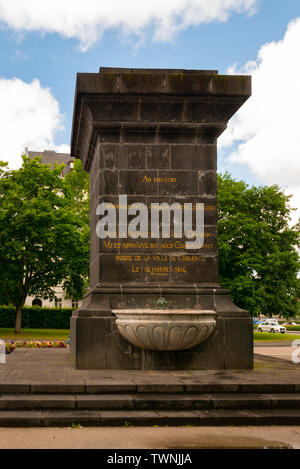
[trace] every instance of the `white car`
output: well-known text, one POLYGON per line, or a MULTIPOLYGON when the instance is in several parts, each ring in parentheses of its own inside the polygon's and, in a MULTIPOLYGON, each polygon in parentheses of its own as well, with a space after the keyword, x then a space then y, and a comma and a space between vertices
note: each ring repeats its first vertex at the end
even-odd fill
POLYGON ((267 324, 273 323, 277 323, 275 324, 279 325, 278 320, 273 318, 269 318, 271 319, 265 319, 261 322, 264 323, 269 323, 267 324))
POLYGON ((268 321, 261 323, 258 327, 258 332, 265 332, 278 333, 282 333, 282 334, 286 332, 286 328, 285 327, 280 325, 276 322, 273 322, 268 321))

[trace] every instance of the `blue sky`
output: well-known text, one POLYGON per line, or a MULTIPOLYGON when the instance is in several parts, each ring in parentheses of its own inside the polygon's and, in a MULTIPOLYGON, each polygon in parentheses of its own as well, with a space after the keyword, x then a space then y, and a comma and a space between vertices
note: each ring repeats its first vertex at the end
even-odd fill
MULTIPOLYGON (((285 85, 295 90, 297 86, 289 83, 288 73, 300 71, 297 53, 300 43, 296 43, 300 26, 295 26, 282 48, 280 44, 284 40, 289 23, 300 17, 300 0, 216 0, 221 4, 228 4, 225 22, 222 11, 213 12, 209 0, 173 0, 174 5, 181 5, 186 16, 192 4, 194 9, 189 17, 185 18, 184 25, 178 20, 174 27, 169 21, 157 34, 154 15, 149 6, 149 21, 142 13, 135 15, 135 5, 144 3, 131 0, 122 4, 132 3, 132 11, 118 11, 119 24, 109 16, 109 10, 99 11, 99 23, 93 24, 92 16, 80 19, 80 10, 77 17, 64 19, 63 5, 70 6, 70 2, 53 0, 50 12, 39 7, 44 1, 0 0, 0 98, 4 104, 0 110, 0 124, 8 143, 0 146, 0 159, 9 160, 13 166, 18 164, 20 148, 41 149, 47 148, 66 149, 70 142, 76 72, 97 72, 100 66, 211 69, 218 69, 220 73, 228 73, 230 66, 235 73, 254 73, 254 93, 260 91, 241 117, 233 121, 234 129, 230 129, 224 141, 220 143, 219 166, 221 170, 228 169, 234 176, 256 184, 277 183, 296 194, 295 201, 300 208, 300 173, 299 158, 300 144, 295 136, 290 149, 289 164, 293 166, 291 173, 283 177, 286 167, 280 167, 275 171, 280 155, 277 149, 285 142, 273 142, 273 150, 269 148, 270 135, 277 134, 275 125, 267 129, 270 119, 265 111, 273 100, 265 100, 264 85, 268 91, 268 83, 277 72, 276 65, 281 78, 274 88, 273 92, 280 88, 283 97, 285 85), (264 58, 257 59, 259 51, 267 43, 273 43, 265 52, 264 58), (287 76, 286 84, 282 76, 282 57, 289 57, 284 65, 287 76), (261 106, 264 117, 258 125, 255 116, 260 114, 261 106), (97 28, 104 31, 100 39, 97 28), (55 15, 62 20, 56 22, 55 15), (38 80, 33 87, 32 80, 38 80), (197 20, 195 13, 200 12, 197 20), (14 139, 14 145, 8 145, 14 139)), ((282 111, 295 116, 295 99, 300 104, 300 93, 290 99, 291 111, 284 102, 282 111)), ((157 5, 165 3, 159 18, 164 21, 172 4, 172 0, 161 0, 157 5)), ((97 2, 90 0, 79 2, 73 0, 72 5, 82 4, 95 10, 97 2)), ((118 0, 103 1, 113 9, 118 0)), ((287 119, 285 132, 287 136, 292 126, 287 119)), ((271 105, 270 113, 271 121, 275 111, 271 105)), ((285 119, 280 125, 285 125, 285 119)))

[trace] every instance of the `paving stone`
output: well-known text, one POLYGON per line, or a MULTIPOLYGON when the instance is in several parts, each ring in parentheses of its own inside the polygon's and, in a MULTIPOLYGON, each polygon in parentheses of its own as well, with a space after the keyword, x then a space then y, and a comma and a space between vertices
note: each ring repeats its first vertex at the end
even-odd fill
MULTIPOLYGON (((0 382, 4 380, 5 380, 8 375, 10 371, 10 369, 5 370, 1 369, 0 372, 0 382)), ((3 365, 2 363, 1 366, 3 365)))
POLYGON ((211 384, 198 384, 195 383, 191 384, 186 384, 184 388, 186 392, 193 393, 207 393, 205 394, 214 393, 235 393, 239 391, 239 385, 235 384, 217 384, 219 383, 211 384))
POLYGON ((272 406, 272 402, 268 395, 250 394, 216 394, 212 396, 212 407, 215 409, 253 409, 264 408, 272 406))
POLYGON ((0 396, 0 409, 14 410, 20 409, 18 410, 47 409, 60 409, 58 408, 70 409, 75 408, 75 396, 71 395, 54 395, 56 394, 44 395, 26 394, 24 395, 4 395, 0 396))
POLYGON ((134 409, 134 397, 129 395, 123 394, 99 394, 95 395, 91 394, 89 395, 76 395, 76 407, 82 409, 118 409, 134 409))
POLYGON ((162 394, 137 394, 135 397, 135 408, 138 410, 149 410, 153 409, 160 410, 173 410, 192 409, 207 409, 211 408, 211 396, 205 395, 198 395, 162 394))
POLYGON ((147 393, 151 392, 156 393, 183 393, 184 391, 184 385, 176 384, 158 384, 154 383, 152 384, 145 384, 137 385, 137 392, 142 393, 147 393))
POLYGON ((0 411, 0 427, 25 427, 38 426, 42 426, 42 417, 43 417, 41 412, 23 411, 0 411))
POLYGON ((11 381, 4 381, 0 382, 0 393, 25 393, 30 392, 30 386, 31 386, 30 382, 26 383, 23 383, 11 381))
POLYGON ((31 392, 34 393, 43 393, 41 394, 50 393, 81 393, 85 392, 85 385, 80 383, 79 384, 71 383, 62 384, 62 383, 54 383, 47 382, 49 383, 33 383, 31 386, 31 392))
POLYGON ((160 418, 160 425, 178 425, 182 426, 193 424, 193 425, 197 424, 197 423, 199 419, 198 415, 196 411, 181 411, 183 410, 176 411, 164 410, 160 410, 159 409, 158 414, 160 418))
POLYGON ((300 394, 293 393, 291 394, 268 394, 266 398, 270 399, 271 405, 274 408, 289 409, 293 408, 294 409, 300 409, 300 394))
POLYGON ((85 389, 87 393, 101 393, 128 392, 135 392, 136 390, 136 385, 134 384, 127 384, 119 383, 111 384, 107 384, 103 382, 98 383, 95 381, 86 381, 85 385, 85 389))
POLYGON ((136 426, 141 425, 150 425, 159 424, 160 418, 159 414, 154 411, 129 411, 125 412, 119 411, 102 411, 101 414, 102 420, 102 424, 106 426, 128 426, 132 425, 136 426))
POLYGON ((295 387, 294 384, 280 383, 274 382, 276 383, 269 383, 269 384, 257 382, 258 383, 244 384, 240 384, 239 387, 240 391, 244 393, 291 393, 295 391, 295 387))
POLYGON ((201 411, 197 411, 197 415, 199 419, 197 424, 203 426, 218 425, 250 425, 255 420, 249 411, 243 410, 222 410, 218 410, 206 411, 205 410, 201 411))
POLYGON ((8 406, 8 400, 6 399, 2 399, 0 396, 0 410, 7 410, 8 406))
POLYGON ((72 426, 72 424, 77 425, 79 424, 89 426, 97 426, 102 424, 102 418, 100 412, 96 411, 82 410, 66 411, 60 410, 62 411, 52 411, 44 412, 42 416, 42 424, 45 426, 72 426))
POLYGON ((295 425, 300 426, 300 409, 261 409, 259 410, 253 410, 249 411, 249 425, 253 424, 254 425, 258 424, 261 425, 295 425))

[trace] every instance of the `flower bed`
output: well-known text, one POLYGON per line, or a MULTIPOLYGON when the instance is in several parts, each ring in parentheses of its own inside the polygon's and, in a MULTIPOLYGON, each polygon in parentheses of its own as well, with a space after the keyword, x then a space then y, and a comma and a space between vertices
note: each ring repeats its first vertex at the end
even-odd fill
POLYGON ((32 348, 67 348, 67 344, 66 341, 6 341, 6 354, 8 354, 12 353, 15 349, 19 347, 32 348))

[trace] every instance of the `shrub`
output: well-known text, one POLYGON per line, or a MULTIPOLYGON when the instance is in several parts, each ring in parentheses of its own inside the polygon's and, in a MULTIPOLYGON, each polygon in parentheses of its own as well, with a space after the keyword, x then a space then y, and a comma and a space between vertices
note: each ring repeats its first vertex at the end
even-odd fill
MULTIPOLYGON (((22 328, 33 329, 69 329, 70 325, 70 319, 73 309, 71 308, 58 308, 24 307, 22 318, 22 328)), ((13 306, 0 306, 0 328, 14 328, 15 324, 16 310, 13 306)))

